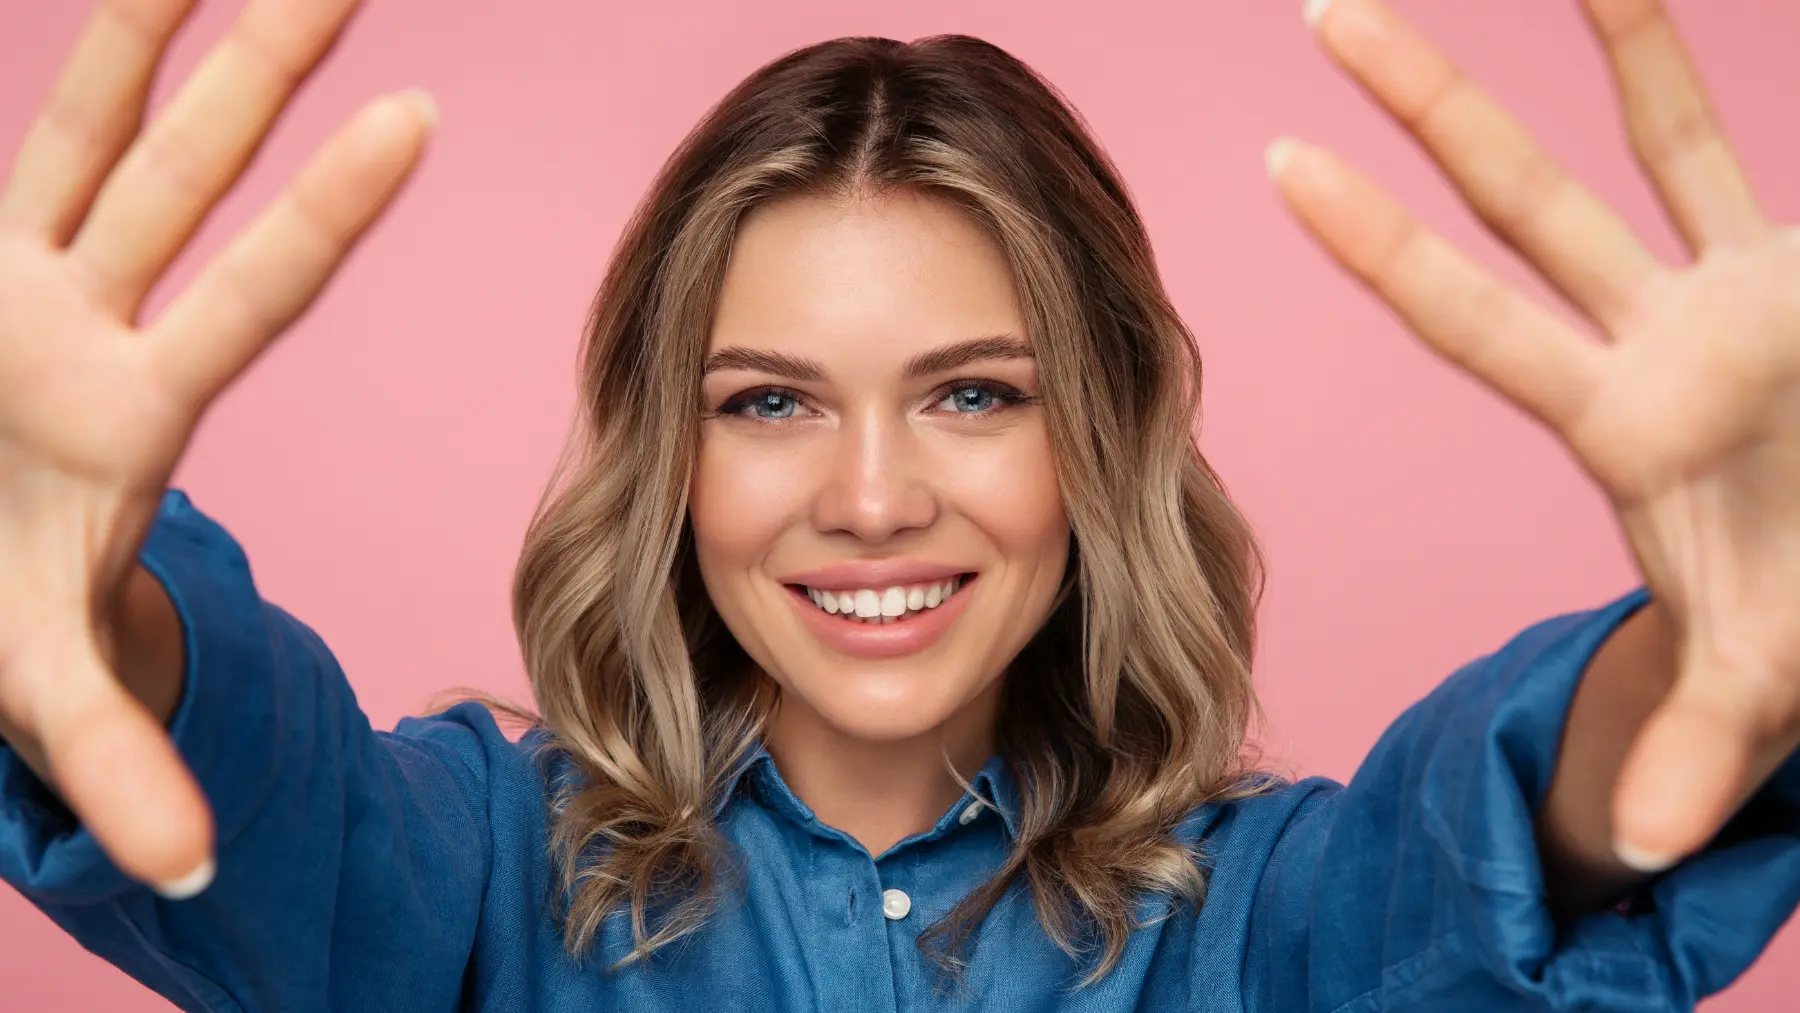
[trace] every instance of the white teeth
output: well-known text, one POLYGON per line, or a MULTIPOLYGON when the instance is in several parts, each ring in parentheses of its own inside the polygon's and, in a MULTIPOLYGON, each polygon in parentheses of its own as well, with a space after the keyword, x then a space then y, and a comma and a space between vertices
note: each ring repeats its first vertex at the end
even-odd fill
POLYGON ((816 605, 829 614, 842 615, 850 621, 884 624, 898 621, 910 613, 939 606, 957 591, 962 581, 959 576, 933 583, 909 586, 892 586, 883 590, 867 589, 836 591, 806 588, 807 595, 816 605))
POLYGON ((906 602, 907 595, 905 589, 898 587, 889 587, 883 594, 881 600, 881 614, 885 617, 897 617, 903 615, 907 609, 906 602))
POLYGON ((854 600, 854 607, 856 615, 865 619, 876 617, 881 614, 880 601, 879 597, 875 591, 867 589, 855 591, 854 600))

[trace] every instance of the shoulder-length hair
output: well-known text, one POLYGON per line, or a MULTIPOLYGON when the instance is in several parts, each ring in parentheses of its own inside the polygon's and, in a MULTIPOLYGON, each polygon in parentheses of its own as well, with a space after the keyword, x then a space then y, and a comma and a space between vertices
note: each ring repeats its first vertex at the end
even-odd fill
POLYGON ((774 701, 713 609, 695 569, 685 504, 697 446, 703 354, 738 222, 761 203, 798 194, 845 198, 906 189, 951 203, 987 230, 1008 259, 1042 377, 1044 403, 1074 545, 1066 594, 1004 678, 996 740, 1019 788, 1016 842, 999 872, 920 938, 948 967, 961 967, 977 926, 1004 893, 1022 881, 1049 936, 1073 955, 1094 956, 1092 981, 1118 960, 1146 892, 1200 903, 1204 867, 1174 830, 1201 803, 1249 792, 1243 743, 1256 709, 1249 667, 1263 566, 1254 539, 1195 442, 1202 366, 1192 338, 1162 288, 1145 229, 1113 166, 1054 88, 1002 49, 970 37, 942 36, 915 42, 846 37, 793 52, 754 72, 705 117, 667 162, 626 229, 595 301, 581 356, 580 417, 527 534, 513 589, 516 628, 540 715, 476 694, 545 729, 544 743, 582 774, 558 788, 549 813, 568 950, 579 956, 612 913, 630 913, 636 962, 702 926, 724 888, 728 856, 713 817, 719 794, 754 746, 774 701))

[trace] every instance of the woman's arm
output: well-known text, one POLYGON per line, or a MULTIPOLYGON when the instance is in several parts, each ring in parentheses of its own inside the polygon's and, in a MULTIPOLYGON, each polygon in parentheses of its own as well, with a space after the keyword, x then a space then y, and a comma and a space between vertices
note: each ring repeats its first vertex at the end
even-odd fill
POLYGON ((508 797, 533 800, 531 769, 482 708, 469 703, 433 718, 405 720, 393 734, 372 729, 337 661, 316 633, 261 597, 236 540, 177 492, 169 492, 145 542, 140 561, 160 592, 142 591, 141 662, 181 656, 177 680, 162 672, 145 689, 181 690, 165 724, 181 761, 191 770, 218 822, 217 869, 210 886, 190 899, 171 900, 127 876, 103 852, 90 828, 29 768, 25 756, 0 744, 0 877, 83 945, 186 1010, 453 1009, 472 950, 493 859, 489 812, 496 776, 514 787, 508 797))
POLYGON ((1619 773, 1638 730, 1672 688, 1677 672, 1674 634, 1666 609, 1653 600, 1627 619, 1604 641, 1584 672, 1572 702, 1550 789, 1537 818, 1537 833, 1550 907, 1560 915, 1583 914, 1618 899, 1646 877, 1617 858, 1612 831, 1611 802, 1619 773))
MULTIPOLYGON (((1550 619, 1523 632, 1499 650, 1465 666, 1392 724, 1345 787, 1315 783, 1298 792, 1245 802, 1241 816, 1221 822, 1228 832, 1244 834, 1271 821, 1251 817, 1250 810, 1293 812, 1274 839, 1207 842, 1223 864, 1215 876, 1202 917, 1227 918, 1244 889, 1255 889, 1243 969, 1251 1008, 1287 1011, 1589 1010, 1677 1011, 1723 989, 1754 961, 1800 902, 1800 761, 1778 770, 1708 847, 1634 891, 1627 904, 1559 918, 1559 898, 1533 816, 1546 810, 1575 697, 1613 667, 1599 652, 1627 648, 1655 627, 1644 592, 1638 591, 1596 611, 1550 619)), ((1565 754, 1560 776, 1583 768, 1565 754)), ((1577 749, 1607 741, 1576 737, 1577 749)), ((1584 708, 1607 702, 1591 695, 1584 708)))

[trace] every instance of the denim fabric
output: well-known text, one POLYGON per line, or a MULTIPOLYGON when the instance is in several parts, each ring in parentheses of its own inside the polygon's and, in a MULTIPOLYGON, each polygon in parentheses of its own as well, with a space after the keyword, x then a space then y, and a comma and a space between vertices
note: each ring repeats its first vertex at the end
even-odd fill
POLYGON ((929 830, 872 859, 853 839, 820 823, 759 753, 720 802, 720 823, 740 853, 739 886, 700 934, 642 966, 606 971, 629 947, 629 922, 613 917, 585 961, 567 958, 555 919, 546 834, 545 788, 568 770, 541 769, 499 731, 485 709, 469 703, 380 732, 371 729, 336 661, 313 631, 258 596, 239 545, 178 492, 168 494, 142 557, 169 590, 185 626, 189 682, 170 729, 217 811, 221 859, 215 885, 195 899, 171 903, 126 879, 15 754, 0 748, 0 876, 89 948, 188 1011, 466 1011, 927 1010, 1052 1011, 1675 1010, 1725 986, 1749 964, 1800 900, 1800 762, 1790 762, 1707 851, 1657 880, 1629 905, 1559 928, 1546 915, 1531 816, 1546 790, 1568 702, 1586 661, 1611 629, 1646 599, 1641 590, 1594 612, 1549 620, 1465 668, 1395 722, 1347 787, 1316 778, 1192 813, 1181 829, 1210 867, 1209 897, 1198 911, 1151 897, 1120 964, 1096 985, 1076 987, 1086 969, 1050 943, 1023 891, 1013 891, 982 924, 961 989, 945 989, 916 945, 916 935, 998 867, 1011 841, 1014 788, 1002 763, 990 761, 966 796, 929 830), (884 890, 911 900, 903 918, 883 914, 884 890))

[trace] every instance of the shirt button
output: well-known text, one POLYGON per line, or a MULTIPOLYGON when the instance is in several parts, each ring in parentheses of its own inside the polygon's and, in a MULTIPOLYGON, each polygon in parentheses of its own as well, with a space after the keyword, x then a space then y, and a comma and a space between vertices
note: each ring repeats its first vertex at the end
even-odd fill
POLYGON ((911 899, 904 891, 897 889, 888 889, 883 892, 882 899, 882 908, 884 916, 890 920, 899 920, 904 918, 909 914, 911 906, 911 899))
POLYGON ((977 800, 972 802, 959 814, 958 821, 960 825, 967 825, 971 823, 978 817, 980 812, 983 807, 983 803, 977 800))

